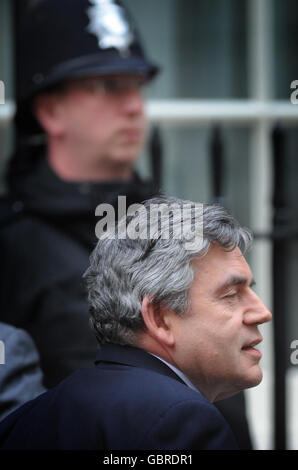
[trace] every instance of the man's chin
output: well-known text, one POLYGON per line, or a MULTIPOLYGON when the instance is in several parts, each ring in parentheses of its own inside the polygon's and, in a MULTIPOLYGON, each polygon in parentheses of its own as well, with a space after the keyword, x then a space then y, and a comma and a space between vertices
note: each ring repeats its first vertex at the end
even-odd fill
POLYGON ((262 380, 263 376, 263 374, 262 370, 259 365, 255 365, 257 366, 252 367, 249 375, 248 375, 246 379, 246 383, 244 388, 251 388, 256 386, 260 384, 262 380))
POLYGON ((240 379, 234 382, 230 389, 223 390, 215 399, 214 401, 216 401, 232 397, 234 395, 244 390, 255 387, 261 383, 263 376, 262 370, 259 366, 255 366, 255 370, 251 371, 249 375, 246 375, 240 379))
POLYGON ((113 155, 110 156, 110 161, 117 165, 130 166, 134 165, 135 163, 138 159, 140 155, 141 149, 139 146, 127 146, 123 148, 118 149, 120 150, 119 151, 115 151, 113 155))

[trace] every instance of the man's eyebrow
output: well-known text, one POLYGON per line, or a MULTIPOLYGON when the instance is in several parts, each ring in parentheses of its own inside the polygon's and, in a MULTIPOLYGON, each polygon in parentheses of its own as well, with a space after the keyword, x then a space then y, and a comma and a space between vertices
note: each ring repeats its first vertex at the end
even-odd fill
POLYGON ((240 285, 244 285, 248 284, 250 286, 248 287, 253 287, 256 283, 253 277, 251 281, 249 281, 249 278, 243 276, 233 275, 232 275, 221 284, 220 284, 216 290, 216 292, 221 292, 233 286, 240 285))

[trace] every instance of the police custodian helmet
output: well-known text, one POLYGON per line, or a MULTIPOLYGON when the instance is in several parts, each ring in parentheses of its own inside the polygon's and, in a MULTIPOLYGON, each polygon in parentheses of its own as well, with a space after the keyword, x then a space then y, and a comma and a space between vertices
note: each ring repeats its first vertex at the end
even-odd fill
POLYGON ((17 122, 25 119, 28 126, 28 108, 35 95, 69 79, 95 75, 136 73, 144 75, 149 79, 153 78, 158 72, 158 67, 147 59, 132 19, 123 5, 119 1, 109 0, 30 0, 22 26, 20 46, 19 78, 17 98, 18 103, 17 122))

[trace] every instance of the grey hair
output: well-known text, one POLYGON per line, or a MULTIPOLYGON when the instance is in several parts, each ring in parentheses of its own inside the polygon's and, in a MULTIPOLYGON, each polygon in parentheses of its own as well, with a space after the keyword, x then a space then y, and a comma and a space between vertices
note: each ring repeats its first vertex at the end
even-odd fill
MULTIPOLYGON (((150 237, 132 239, 117 237, 111 238, 105 233, 99 240, 90 258, 90 266, 84 275, 86 280, 91 324, 100 344, 111 343, 126 345, 133 345, 137 333, 146 330, 141 311, 141 304, 146 295, 156 305, 164 305, 181 315, 187 311, 189 305, 188 292, 194 278, 194 271, 191 262, 196 257, 205 255, 213 242, 228 250, 232 250, 237 247, 244 253, 248 250, 252 242, 252 234, 248 229, 244 228, 221 206, 204 204, 202 212, 203 234, 202 244, 194 249, 186 249, 183 236, 177 239, 172 236, 174 223, 170 226, 169 237, 164 237, 164 227, 161 222, 158 227, 158 233, 150 237)), ((196 203, 171 197, 160 196, 143 202, 144 212, 138 214, 138 230, 147 232, 150 221, 148 216, 151 205, 165 205, 183 208, 186 204, 195 207, 196 203)), ((194 221, 194 211, 184 214, 181 209, 183 227, 190 229, 194 221)), ((135 220, 136 214, 125 216, 117 225, 128 226, 130 222, 135 220)))

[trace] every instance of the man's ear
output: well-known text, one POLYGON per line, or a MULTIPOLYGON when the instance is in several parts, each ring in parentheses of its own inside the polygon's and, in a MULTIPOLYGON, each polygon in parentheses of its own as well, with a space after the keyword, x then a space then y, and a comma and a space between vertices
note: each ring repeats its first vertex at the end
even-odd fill
POLYGON ((33 108, 35 115, 38 120, 40 124, 50 137, 51 136, 56 137, 60 135, 63 128, 59 113, 59 102, 58 97, 54 94, 48 93, 44 93, 36 97, 33 104, 33 108))
POLYGON ((148 331, 149 335, 159 342, 159 343, 165 347, 170 347, 174 346, 175 342, 174 332, 172 327, 173 325, 171 318, 174 314, 174 312, 161 305, 157 305, 153 302, 147 297, 144 297, 142 304, 142 313, 143 319, 148 331))

